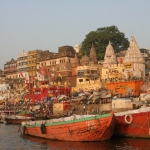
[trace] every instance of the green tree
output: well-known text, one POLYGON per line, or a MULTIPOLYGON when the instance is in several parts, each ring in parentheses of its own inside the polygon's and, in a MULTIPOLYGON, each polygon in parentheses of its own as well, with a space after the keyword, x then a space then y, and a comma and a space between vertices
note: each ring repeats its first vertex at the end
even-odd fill
POLYGON ((56 80, 58 81, 56 82, 61 82, 62 81, 62 77, 59 73, 56 80))
POLYGON ((90 50, 93 42, 96 52, 98 61, 104 59, 104 55, 105 55, 106 48, 109 42, 110 41, 114 49, 115 53, 117 53, 128 48, 129 44, 129 42, 127 38, 125 38, 125 34, 119 31, 117 27, 115 26, 111 26, 109 27, 105 27, 99 28, 95 31, 91 31, 90 33, 86 35, 86 37, 82 43, 81 42, 81 47, 80 52, 83 54, 85 54, 86 52, 87 56, 90 52, 90 50))

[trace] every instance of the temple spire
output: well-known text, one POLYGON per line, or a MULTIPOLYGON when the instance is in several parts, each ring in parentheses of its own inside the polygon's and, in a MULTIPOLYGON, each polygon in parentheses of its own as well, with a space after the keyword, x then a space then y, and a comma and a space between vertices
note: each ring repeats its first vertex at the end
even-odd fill
POLYGON ((92 41, 92 46, 90 52, 90 61, 91 61, 95 64, 99 63, 98 62, 96 54, 96 51, 93 43, 92 41))
POLYGON ((74 57, 76 66, 80 65, 79 64, 79 62, 76 52, 75 55, 75 59, 74 57))
POLYGON ((125 72, 127 71, 130 72, 128 71, 132 72, 133 76, 145 78, 145 61, 143 55, 142 55, 140 50, 134 37, 135 36, 132 36, 129 46, 129 48, 128 48, 123 62, 125 63, 123 64, 130 63, 132 67, 130 69, 126 69, 125 72))
POLYGON ((103 65, 104 67, 108 67, 112 64, 117 64, 117 61, 115 53, 110 41, 109 40, 108 46, 106 48, 106 52, 105 53, 103 65))
POLYGON ((144 58, 142 55, 140 50, 134 37, 135 36, 132 36, 129 46, 128 50, 127 51, 124 59, 124 63, 131 62, 145 63, 144 58))

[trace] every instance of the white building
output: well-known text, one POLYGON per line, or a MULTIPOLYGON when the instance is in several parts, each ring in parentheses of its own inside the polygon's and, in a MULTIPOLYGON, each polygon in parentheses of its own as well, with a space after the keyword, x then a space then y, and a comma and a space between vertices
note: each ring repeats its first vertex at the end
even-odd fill
POLYGON ((113 98, 112 101, 112 109, 115 109, 113 110, 118 109, 133 109, 133 105, 130 98, 113 98))
POLYGON ((74 50, 77 52, 75 53, 79 53, 81 46, 78 44, 76 44, 74 48, 74 50))
POLYGON ((141 53, 136 41, 134 37, 132 36, 129 47, 127 50, 123 63, 124 63, 125 71, 125 75, 127 79, 129 76, 129 74, 134 77, 140 77, 144 79, 145 77, 145 62, 144 58, 141 53))

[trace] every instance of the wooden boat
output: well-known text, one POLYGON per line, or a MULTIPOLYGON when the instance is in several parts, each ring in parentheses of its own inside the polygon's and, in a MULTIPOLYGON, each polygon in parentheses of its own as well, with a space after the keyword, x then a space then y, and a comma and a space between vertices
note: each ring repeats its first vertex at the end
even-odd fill
POLYGON ((1 110, 0 113, 0 123, 5 123, 5 118, 6 116, 15 115, 19 112, 18 111, 10 110, 1 110))
POLYGON ((101 141, 110 139, 113 134, 114 130, 114 125, 115 123, 114 112, 112 111, 105 114, 97 115, 75 115, 67 117, 56 119, 45 120, 35 121, 22 122, 21 125, 21 131, 22 135, 29 135, 43 138, 56 140, 75 141, 101 141))
POLYGON ((130 110, 128 111, 115 113, 116 118, 115 125, 114 135, 128 137, 148 138, 150 138, 150 107, 143 107, 136 110, 130 110))
POLYGON ((38 115, 34 117, 34 120, 46 120, 47 119, 47 115, 38 115))
POLYGON ((17 115, 13 115, 9 116, 5 116, 5 123, 8 124, 21 124, 21 122, 25 121, 29 121, 33 119, 32 117, 21 116, 17 115))

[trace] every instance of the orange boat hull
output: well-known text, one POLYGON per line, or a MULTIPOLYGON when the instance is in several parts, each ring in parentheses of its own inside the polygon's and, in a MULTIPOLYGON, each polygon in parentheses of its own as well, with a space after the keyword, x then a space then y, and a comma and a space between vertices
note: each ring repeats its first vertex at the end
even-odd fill
POLYGON ((71 121, 67 121, 52 123, 46 123, 48 120, 45 122, 43 120, 41 121, 40 122, 45 125, 45 132, 46 133, 42 134, 41 129, 41 124, 39 124, 39 122, 34 121, 34 125, 33 122, 29 125, 28 123, 24 124, 22 124, 22 129, 21 129, 23 134, 30 135, 43 138, 56 140, 75 141, 101 141, 110 139, 113 134, 114 130, 115 121, 114 114, 112 111, 111 113, 97 116, 86 118, 79 119, 75 119, 71 121))
POLYGON ((129 117, 125 119, 125 115, 121 116, 116 116, 116 120, 115 125, 114 135, 127 137, 131 137, 146 138, 150 138, 150 111, 146 112, 141 112, 133 114, 132 115, 132 119, 131 124, 129 118, 129 117), (129 122, 127 122, 128 120, 129 122))

